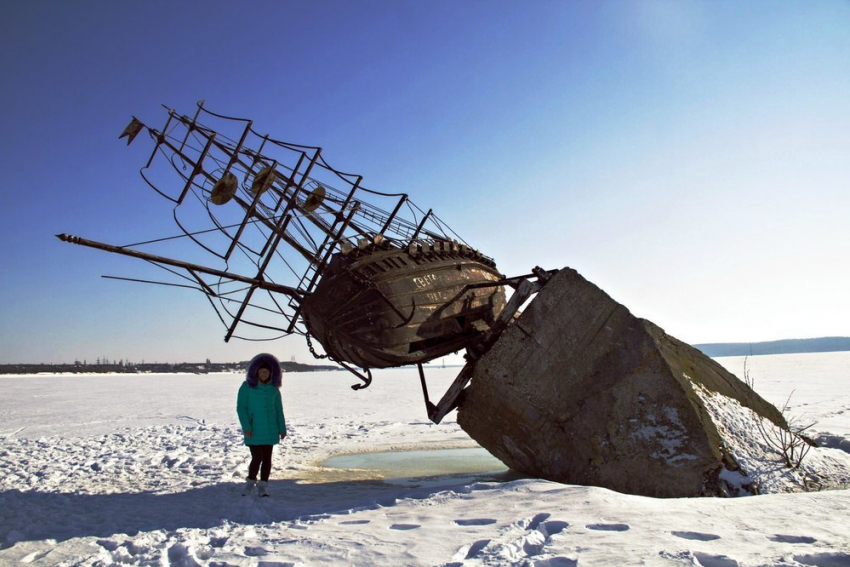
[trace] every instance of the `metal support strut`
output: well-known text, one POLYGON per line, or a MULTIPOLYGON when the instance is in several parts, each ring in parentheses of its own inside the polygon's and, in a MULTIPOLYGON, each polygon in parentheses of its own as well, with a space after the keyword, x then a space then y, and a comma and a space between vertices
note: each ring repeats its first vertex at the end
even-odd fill
POLYGON ((503 284, 515 285, 515 292, 491 328, 477 341, 467 347, 466 364, 438 403, 434 405, 429 399, 421 364, 419 364, 420 379, 422 383, 428 416, 431 421, 437 424, 450 412, 459 406, 462 401, 465 388, 471 379, 477 362, 495 343, 513 319, 521 306, 534 294, 541 290, 557 271, 553 270, 547 271, 536 266, 532 271, 534 275, 524 276, 516 283, 517 278, 495 282, 494 286, 503 284), (530 277, 536 277, 536 281, 532 282, 530 277))
POLYGON ((422 363, 417 363, 419 374, 421 384, 426 405, 427 412, 430 417, 433 413, 437 411, 436 406, 430 401, 428 393, 427 386, 425 379, 422 363))

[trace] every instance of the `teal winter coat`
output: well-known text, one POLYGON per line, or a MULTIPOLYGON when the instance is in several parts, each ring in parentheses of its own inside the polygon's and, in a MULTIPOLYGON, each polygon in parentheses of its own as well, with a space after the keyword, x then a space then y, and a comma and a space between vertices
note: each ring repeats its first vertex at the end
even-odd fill
POLYGON ((252 438, 244 437, 245 445, 275 445, 279 443, 280 435, 286 433, 286 428, 280 391, 271 383, 265 384, 259 381, 254 388, 246 381, 240 387, 237 399, 237 414, 243 431, 252 431, 252 438))

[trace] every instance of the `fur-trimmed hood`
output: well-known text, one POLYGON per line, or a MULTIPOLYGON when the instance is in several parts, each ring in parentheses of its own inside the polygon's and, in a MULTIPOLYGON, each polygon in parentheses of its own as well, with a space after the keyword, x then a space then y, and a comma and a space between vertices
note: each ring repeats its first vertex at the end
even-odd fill
POLYGON ((279 361, 276 357, 271 354, 266 353, 262 353, 255 356, 249 364, 246 374, 246 382, 251 388, 256 388, 259 382, 257 372, 262 364, 265 363, 271 367, 271 384, 277 388, 281 388, 282 378, 282 373, 279 361))

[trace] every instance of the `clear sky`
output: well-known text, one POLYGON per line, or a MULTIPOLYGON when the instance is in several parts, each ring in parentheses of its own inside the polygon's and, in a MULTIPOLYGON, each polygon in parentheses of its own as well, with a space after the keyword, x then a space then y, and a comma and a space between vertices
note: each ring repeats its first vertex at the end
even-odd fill
POLYGON ((101 274, 158 276, 158 271, 132 260, 59 242, 53 235, 63 232, 120 244, 173 234, 168 204, 154 196, 137 174, 148 148, 127 147, 116 139, 133 114, 159 127, 163 103, 189 114, 199 98, 218 113, 254 118, 256 126, 280 139, 323 147, 326 159, 338 169, 360 173, 370 189, 408 193, 421 208, 432 208, 466 240, 494 258, 503 274, 528 273, 533 266, 572 267, 626 306, 686 342, 744 342, 850 334, 850 2, 580 2, 536 1, 98 2, 3 2, 0 6, 0 168, 3 198, 0 213, 1 363, 94 361, 97 357, 138 361, 245 360, 261 349, 304 362, 312 361, 300 337, 269 343, 222 342, 225 330, 200 293, 107 280, 101 274))

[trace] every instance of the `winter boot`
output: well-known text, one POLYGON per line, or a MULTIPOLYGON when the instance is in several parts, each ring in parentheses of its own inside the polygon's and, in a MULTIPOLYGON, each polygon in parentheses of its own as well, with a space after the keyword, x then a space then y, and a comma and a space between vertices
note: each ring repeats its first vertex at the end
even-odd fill
POLYGON ((260 497, 269 497, 269 492, 268 494, 267 486, 268 482, 266 481, 259 481, 257 485, 258 487, 258 493, 260 497))
POLYGON ((257 481, 255 480, 248 479, 244 485, 242 491, 242 496, 248 496, 252 494, 253 490, 257 483, 257 481))

